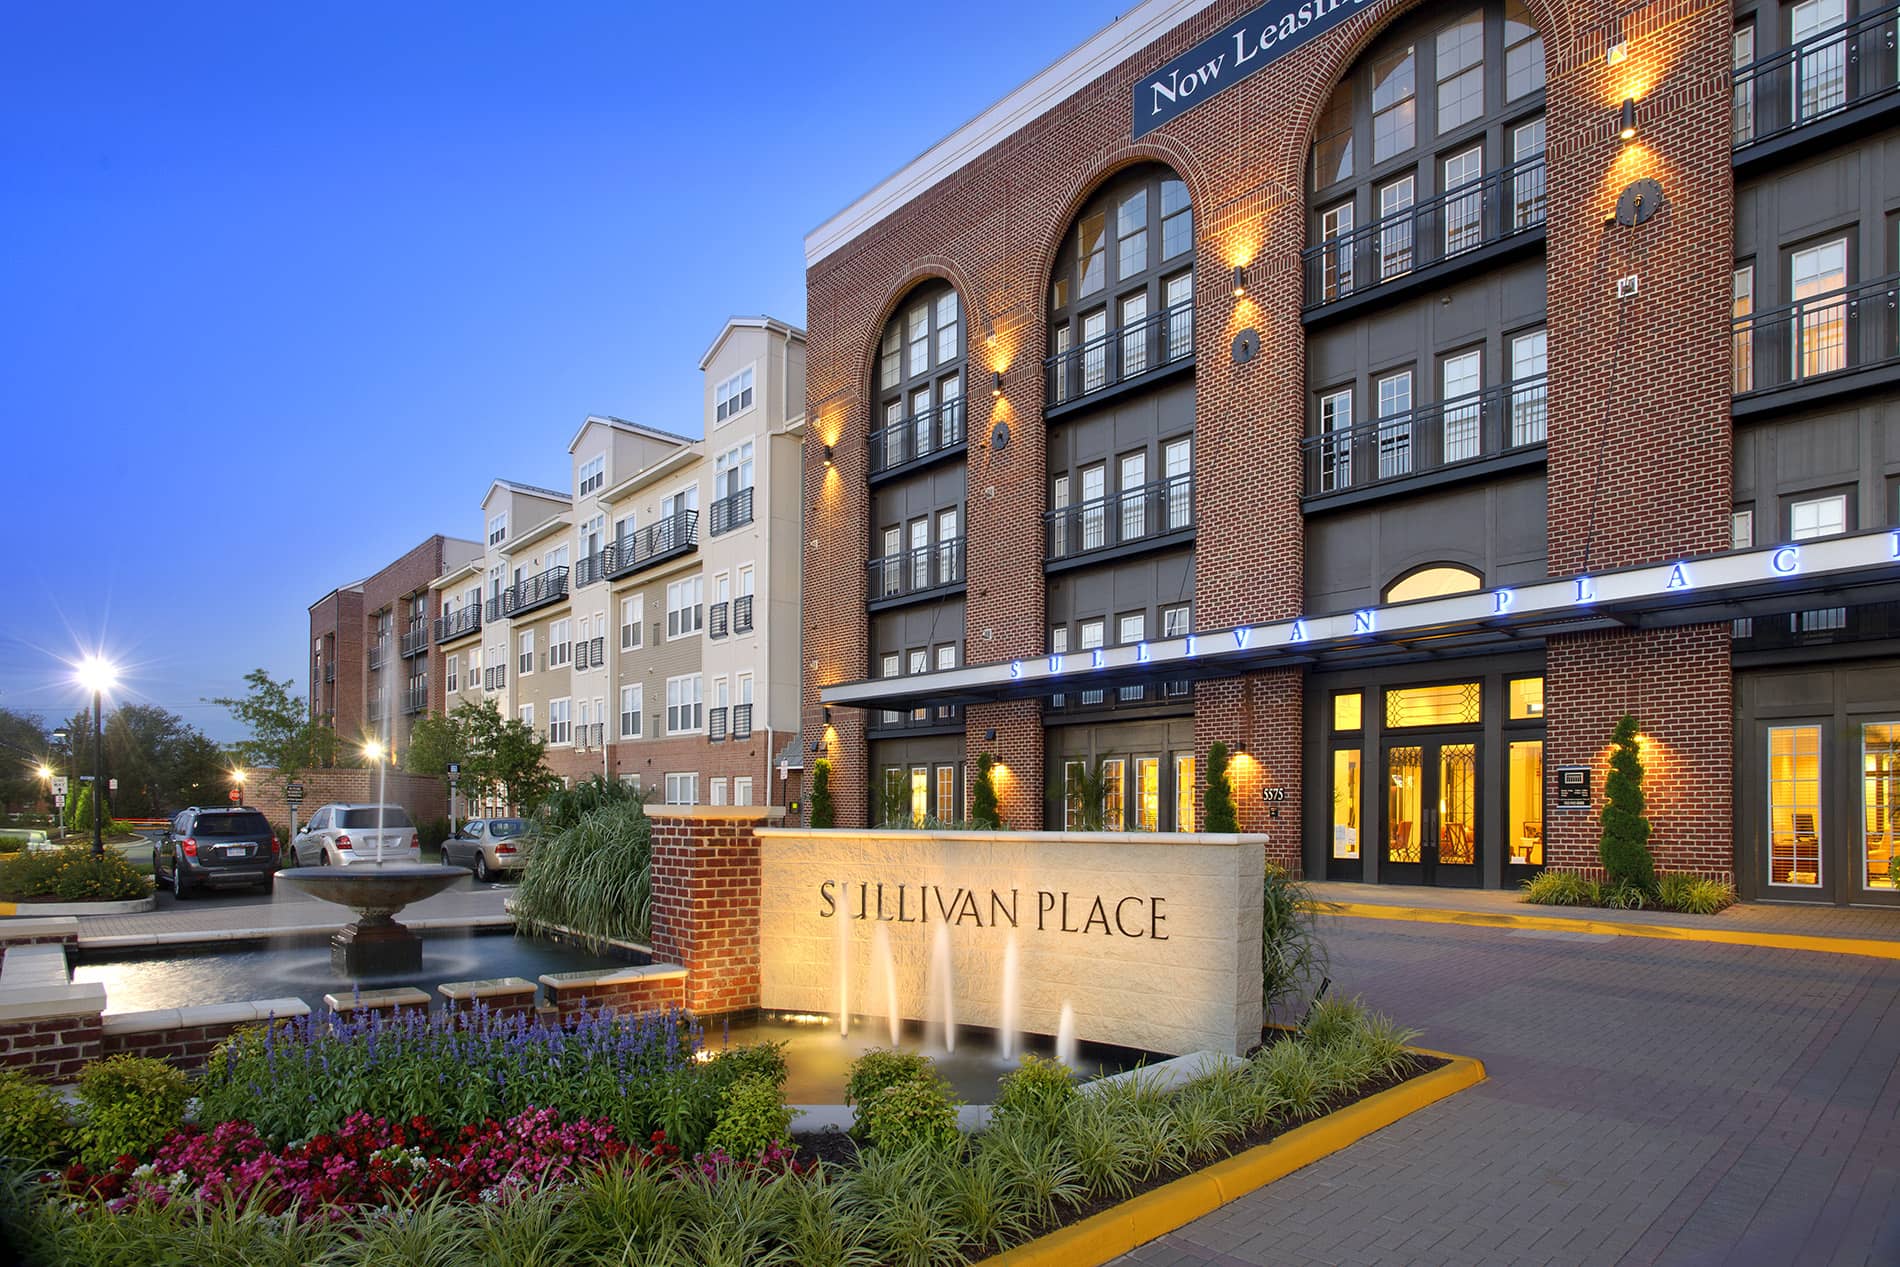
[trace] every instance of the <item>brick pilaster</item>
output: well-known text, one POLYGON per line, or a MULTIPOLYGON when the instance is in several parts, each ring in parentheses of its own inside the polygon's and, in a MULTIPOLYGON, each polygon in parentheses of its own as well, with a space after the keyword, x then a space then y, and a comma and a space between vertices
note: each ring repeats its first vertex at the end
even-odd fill
POLYGON ((1203 829, 1208 750, 1215 741, 1224 742, 1237 753, 1230 767, 1240 831, 1268 835, 1267 860, 1299 874, 1301 870, 1302 709, 1304 680, 1299 669, 1253 673, 1243 677, 1202 682, 1196 685, 1196 823, 1203 829), (1269 802, 1265 794, 1271 789, 1285 794, 1286 800, 1269 802))
POLYGON ((655 960, 678 964, 688 972, 683 1003, 689 1012, 708 1015, 758 1007, 760 986, 759 943, 761 864, 755 827, 782 816, 782 811, 761 807, 661 807, 652 814, 652 883, 651 944, 655 960))

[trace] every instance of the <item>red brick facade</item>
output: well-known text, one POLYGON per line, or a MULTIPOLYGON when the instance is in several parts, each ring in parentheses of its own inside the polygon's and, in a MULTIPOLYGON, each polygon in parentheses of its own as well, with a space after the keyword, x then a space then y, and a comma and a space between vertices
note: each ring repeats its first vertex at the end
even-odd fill
POLYGON ((754 828, 765 823, 775 812, 763 809, 657 808, 652 812, 652 950, 655 961, 680 965, 687 972, 683 1006, 702 1017, 758 1007, 760 986, 759 916, 761 899, 761 860, 754 828))
POLYGON ((0 1066, 23 1070, 48 1081, 70 1081, 88 1064, 99 1059, 103 1053, 101 1016, 94 1013, 0 1022, 0 1066))

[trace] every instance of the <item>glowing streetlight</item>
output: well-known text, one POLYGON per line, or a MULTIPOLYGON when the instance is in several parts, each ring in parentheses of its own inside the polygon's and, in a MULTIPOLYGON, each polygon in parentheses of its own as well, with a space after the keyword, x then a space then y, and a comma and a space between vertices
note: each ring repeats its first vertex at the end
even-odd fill
POLYGON ((382 744, 375 740, 369 740, 364 743, 361 750, 364 757, 373 763, 381 761, 384 756, 384 749, 382 744))
POLYGON ((93 716, 94 764, 92 798, 94 846, 94 856, 103 856, 103 799, 105 788, 103 772, 102 715, 102 696, 117 684, 117 669, 111 662, 98 655, 87 655, 76 668, 75 679, 80 686, 92 694, 93 716))
POLYGON ((42 762, 37 768, 37 776, 43 781, 50 781, 54 773, 51 767, 42 762))

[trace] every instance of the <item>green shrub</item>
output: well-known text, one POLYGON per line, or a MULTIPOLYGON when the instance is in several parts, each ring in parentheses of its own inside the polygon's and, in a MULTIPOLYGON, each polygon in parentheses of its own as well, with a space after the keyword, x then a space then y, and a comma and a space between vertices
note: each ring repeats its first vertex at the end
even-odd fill
POLYGON ((827 829, 835 826, 835 807, 830 789, 831 775, 831 762, 826 758, 821 757, 816 760, 813 766, 809 813, 809 826, 815 829, 827 829))
POLYGON ((793 1111, 785 1104, 779 1084, 767 1075, 755 1072, 742 1074, 725 1087, 721 1094, 717 1120, 707 1140, 707 1149, 718 1149, 735 1158, 754 1158, 770 1144, 789 1142, 793 1111))
POLYGON ((79 1137, 80 1159, 91 1169, 105 1169, 121 1155, 148 1156, 157 1145, 183 1125, 185 1107, 191 1093, 185 1074, 162 1059, 119 1055, 86 1066, 78 1078, 78 1093, 82 1109, 79 1137))
POLYGON ((883 1087, 857 1105, 857 1129, 875 1148, 900 1151, 922 1148, 950 1148, 961 1139, 957 1123, 957 1102, 951 1098, 947 1085, 934 1076, 904 1080, 883 1087))
POLYGON ((1648 892, 1655 888, 1654 864, 1648 845, 1652 828, 1645 815, 1644 770, 1637 741, 1638 725, 1635 718, 1627 713, 1618 719, 1613 731, 1610 770, 1605 786, 1605 802, 1600 818, 1599 857, 1611 886, 1627 885, 1648 892))
POLYGON ((975 769, 975 779, 972 790, 971 816, 978 830, 1000 830, 1002 825, 999 804, 994 784, 995 757, 985 751, 978 756, 975 769))
POLYGON ((1353 1039, 1361 1030, 1364 1019, 1364 1010, 1358 999, 1334 997, 1320 1001, 1313 1006, 1302 1027, 1302 1032, 1308 1044, 1321 1049, 1339 1046, 1353 1039))
POLYGON ((1018 1120, 1051 1132, 1057 1128, 1064 1112, 1079 1094, 1071 1071, 1058 1061, 1027 1053, 1023 1057, 1019 1068, 1002 1077, 992 1109, 991 1122, 1018 1120))
POLYGON ((588 814, 604 808, 634 804, 645 806, 646 795, 643 790, 627 783, 596 774, 570 787, 556 790, 541 803, 538 814, 543 830, 552 833, 566 830, 576 825, 588 814))
POLYGON ((1732 885, 1684 873, 1669 873, 1658 876, 1656 903, 1660 909, 1682 913, 1705 915, 1715 914, 1735 902, 1738 898, 1732 885))
POLYGON ((117 848, 109 848, 95 858, 90 845, 81 843, 55 850, 30 851, 0 865, 0 897, 13 902, 46 899, 66 902, 130 900, 147 896, 152 890, 150 878, 138 871, 117 848))
POLYGON ((862 1104, 884 1088, 904 1081, 927 1081, 936 1078, 935 1070, 928 1058, 919 1053, 895 1049, 874 1049, 864 1053, 853 1062, 848 1071, 845 1098, 846 1105, 862 1104))
POLYGON ((1207 783, 1204 797, 1205 817, 1202 830, 1211 833, 1236 833, 1239 829, 1229 770, 1230 754, 1228 746, 1223 742, 1216 741, 1210 746, 1207 767, 1207 783))
POLYGON ((415 826, 420 848, 425 855, 434 853, 450 835, 449 821, 445 818, 434 818, 421 821, 415 826))
POLYGON ((1605 908, 1619 910, 1644 910, 1654 900, 1651 892, 1640 885, 1628 880, 1620 880, 1603 888, 1600 897, 1600 905, 1605 908))
POLYGON ((70 1149, 72 1126, 66 1107, 57 1092, 18 1069, 0 1069, 0 1157, 31 1165, 39 1165, 53 1162, 70 1149))
POLYGON ((784 1053, 785 1042, 762 1042, 727 1049, 718 1053, 711 1063, 709 1073, 720 1086, 722 1090, 738 1079, 748 1076, 762 1076, 775 1087, 783 1088, 789 1073, 784 1053))
POLYGON ((1565 906, 1602 906, 1602 886, 1590 877, 1574 872, 1547 870, 1522 883, 1523 901, 1535 904, 1565 906))
POLYGON ((1326 972, 1328 957, 1317 927, 1319 910, 1309 888, 1283 868, 1270 863, 1265 867, 1262 948, 1262 1000, 1267 1012, 1299 995, 1326 972))
POLYGON ((562 928, 599 943, 610 939, 643 941, 649 936, 651 896, 651 824, 637 798, 587 811, 573 826, 541 838, 531 851, 511 908, 518 924, 530 929, 562 928))

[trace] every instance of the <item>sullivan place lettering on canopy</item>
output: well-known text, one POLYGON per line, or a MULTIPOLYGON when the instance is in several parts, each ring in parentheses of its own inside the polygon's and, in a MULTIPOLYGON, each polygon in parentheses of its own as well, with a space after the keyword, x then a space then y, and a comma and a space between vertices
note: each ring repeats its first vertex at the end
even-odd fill
POLYGON ((1050 890, 948 888, 932 884, 840 883, 828 880, 819 885, 820 917, 884 922, 1026 928, 1036 931, 1168 940, 1163 897, 1131 895, 1109 897, 1050 890))
POLYGON ((1248 13, 1134 84, 1132 136, 1137 138, 1260 69, 1361 9, 1370 0, 1276 0, 1248 13))

